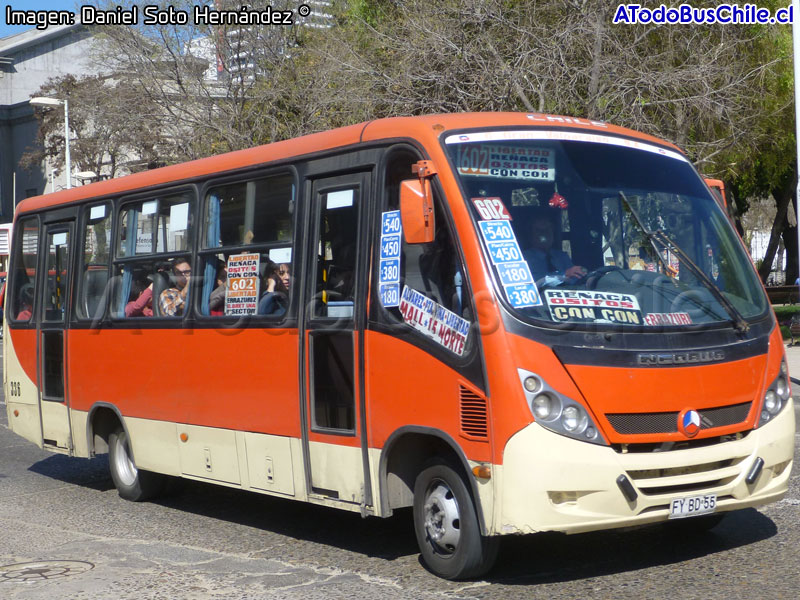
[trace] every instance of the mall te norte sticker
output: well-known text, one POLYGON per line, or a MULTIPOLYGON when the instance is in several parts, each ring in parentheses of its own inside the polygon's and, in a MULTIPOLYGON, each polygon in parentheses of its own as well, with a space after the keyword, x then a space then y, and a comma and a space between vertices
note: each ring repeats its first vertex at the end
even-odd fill
POLYGON ((460 356, 464 353, 470 325, 468 321, 464 319, 440 305, 433 300, 411 288, 404 286, 400 300, 399 309, 405 322, 440 345, 460 356))
POLYGON ((544 294, 552 320, 559 322, 584 322, 617 324, 642 325, 643 321, 640 307, 637 298, 632 295, 594 290, 545 290, 544 294))

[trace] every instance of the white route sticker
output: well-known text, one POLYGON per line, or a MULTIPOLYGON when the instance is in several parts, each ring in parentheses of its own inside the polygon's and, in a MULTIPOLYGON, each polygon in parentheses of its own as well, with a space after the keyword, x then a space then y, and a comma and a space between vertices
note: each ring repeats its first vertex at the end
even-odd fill
POLYGON ((433 300, 411 288, 404 286, 399 305, 399 309, 405 322, 437 343, 458 355, 463 355, 471 323, 440 305, 433 300))
POLYGON ((484 143, 479 145, 463 145, 459 147, 457 169, 459 174, 467 176, 480 176, 507 179, 518 179, 548 181, 555 181, 554 152, 547 148, 484 143))
POLYGON ((619 324, 642 325, 642 315, 637 298, 632 295, 594 290, 551 290, 545 290, 544 295, 553 320, 559 322, 586 322, 619 324))

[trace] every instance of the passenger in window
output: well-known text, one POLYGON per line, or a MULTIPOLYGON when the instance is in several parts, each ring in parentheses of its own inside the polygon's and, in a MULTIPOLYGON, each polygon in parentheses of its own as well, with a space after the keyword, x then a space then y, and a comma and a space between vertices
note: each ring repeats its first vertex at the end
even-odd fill
POLYGON ((179 316, 183 315, 185 307, 191 273, 191 267, 188 260, 184 258, 177 258, 173 264, 172 271, 175 286, 162 291, 159 298, 159 307, 161 316, 179 316))
POLYGON ((227 268, 225 263, 221 263, 217 270, 216 277, 216 286, 210 295, 209 302, 209 314, 212 316, 224 316, 224 310, 227 280, 227 268))
POLYGON ((286 311, 288 307, 289 289, 291 285, 290 266, 288 263, 278 263, 273 265, 271 270, 266 279, 266 291, 259 303, 258 314, 263 315, 283 315, 286 311))
POLYGON ((541 213, 534 216, 530 229, 531 235, 528 249, 522 253, 530 268, 534 279, 538 282, 547 275, 571 284, 587 274, 585 267, 574 265, 570 256, 561 249, 553 247, 555 236, 555 226, 552 219, 541 213))
POLYGON ((19 294, 19 311, 17 315, 17 320, 22 321, 27 321, 31 319, 32 315, 33 293, 33 286, 31 283, 27 283, 21 286, 19 294))
POLYGON ((148 285, 144 285, 149 282, 136 281, 134 285, 132 296, 134 299, 128 302, 125 307, 125 317, 153 317, 153 312, 152 306, 153 284, 151 280, 148 285))

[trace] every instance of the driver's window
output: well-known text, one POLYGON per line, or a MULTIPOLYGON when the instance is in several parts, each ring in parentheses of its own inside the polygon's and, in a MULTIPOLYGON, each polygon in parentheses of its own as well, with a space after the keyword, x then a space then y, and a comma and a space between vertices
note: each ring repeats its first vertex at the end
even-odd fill
MULTIPOLYGON (((405 323, 457 355, 466 353, 473 342, 469 332, 474 313, 464 270, 444 206, 444 200, 434 192, 435 233, 433 242, 423 244, 407 244, 401 234, 400 254, 396 276, 398 295, 375 293, 384 309, 393 321, 405 323), (418 316, 438 311, 440 319, 448 321, 448 326, 436 330, 444 333, 441 337, 425 331, 418 321, 429 322, 434 319, 418 316)), ((397 152, 389 162, 386 173, 384 215, 400 209, 399 192, 401 180, 414 178, 411 167, 419 159, 410 152, 397 152)), ((373 279, 377 282, 394 279, 395 275, 378 272, 373 279)), ((389 261, 377 261, 376 269, 381 269, 381 264, 389 261)))

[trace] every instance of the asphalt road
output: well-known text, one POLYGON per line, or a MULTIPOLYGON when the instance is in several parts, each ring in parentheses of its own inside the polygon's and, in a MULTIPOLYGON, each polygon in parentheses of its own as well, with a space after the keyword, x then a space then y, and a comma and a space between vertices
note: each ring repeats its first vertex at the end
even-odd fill
POLYGON ((357 515, 190 481, 159 502, 134 504, 119 498, 109 477, 105 459, 75 459, 45 452, 8 431, 5 404, 0 400, 0 598, 7 600, 33 599, 270 598, 398 598, 443 599, 470 598, 670 598, 798 598, 800 594, 800 475, 795 467, 788 496, 776 505, 733 513, 711 532, 686 535, 663 526, 569 536, 546 534, 507 539, 490 579, 474 582, 448 582, 431 575, 421 565, 411 527, 411 514, 406 510, 387 520, 363 519, 357 515))

